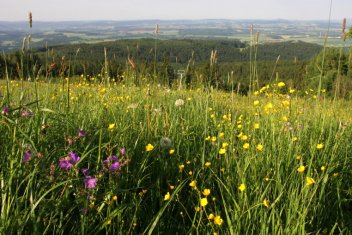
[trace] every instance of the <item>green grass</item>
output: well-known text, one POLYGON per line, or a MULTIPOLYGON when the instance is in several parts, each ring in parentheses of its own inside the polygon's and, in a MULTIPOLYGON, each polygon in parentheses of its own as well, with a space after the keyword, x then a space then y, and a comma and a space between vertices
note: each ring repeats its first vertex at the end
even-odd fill
POLYGON ((128 87, 121 84, 67 83, 62 84, 40 82, 24 83, 13 81, 9 85, 9 100, 7 100, 6 83, 1 81, 0 90, 3 97, 0 101, 1 107, 9 107, 10 111, 0 116, 1 217, 0 234, 43 234, 49 233, 62 234, 207 234, 320 234, 351 233, 352 198, 351 185, 352 144, 352 116, 347 107, 351 107, 351 101, 332 101, 322 96, 320 100, 309 94, 302 98, 274 85, 255 96, 245 97, 217 91, 207 91, 202 89, 177 91, 151 85, 144 88, 128 87), (72 152, 79 154, 80 160, 68 170, 61 169, 58 163, 72 152), (115 154, 121 166, 119 172, 111 172, 103 160, 115 154), (96 187, 85 188, 83 170, 89 168, 88 175, 97 179, 96 187), (206 206, 200 207, 203 189, 210 189, 206 206), (165 137, 171 138, 171 143, 164 144, 159 141, 165 137), (30 153, 31 160, 22 162, 26 153, 30 153), (315 183, 307 186, 307 177, 311 177, 315 183), (78 135, 78 130, 85 130, 85 138, 78 135), (185 103, 179 106, 174 105, 179 98, 185 103), (148 143, 155 147, 150 151, 145 151, 148 143), (302 173, 296 170, 301 166, 306 167, 302 173), (245 191, 238 189, 241 184, 245 185, 245 191), (125 155, 120 152, 121 148, 127 149, 125 155), (196 182, 196 188, 189 185, 192 181, 196 182), (255 149, 260 144, 264 146, 262 150, 255 149), (323 144, 323 149, 317 149, 317 144, 323 144), (168 192, 171 198, 163 200, 168 192), (244 148, 245 143, 249 143, 249 149, 244 148), (269 205, 264 205, 264 200, 269 201, 269 205), (226 154, 219 154, 221 148, 226 154), (254 124, 259 124, 259 128, 254 128, 254 124))

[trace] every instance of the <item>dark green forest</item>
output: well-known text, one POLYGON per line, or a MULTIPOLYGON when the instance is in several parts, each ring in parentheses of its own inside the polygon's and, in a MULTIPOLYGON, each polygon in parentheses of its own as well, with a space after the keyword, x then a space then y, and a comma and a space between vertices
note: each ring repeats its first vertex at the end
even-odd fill
POLYGON ((252 83, 252 88, 256 89, 275 80, 285 81, 290 87, 302 90, 310 88, 316 88, 322 75, 323 87, 331 95, 336 94, 342 97, 350 98, 352 85, 350 81, 352 76, 351 55, 347 49, 327 48, 323 64, 323 50, 321 46, 300 41, 294 41, 271 43, 246 43, 238 40, 216 39, 193 39, 171 40, 139 39, 126 39, 92 44, 80 44, 39 48, 24 47, 23 49, 6 54, 6 67, 3 56, 0 60, 0 77, 6 77, 6 68, 11 79, 54 79, 68 77, 75 77, 98 81, 111 81, 141 85, 145 83, 156 83, 168 86, 174 85, 178 79, 183 78, 182 82, 188 87, 195 87, 201 85, 207 85, 226 90, 234 90, 244 94, 248 92, 252 83))

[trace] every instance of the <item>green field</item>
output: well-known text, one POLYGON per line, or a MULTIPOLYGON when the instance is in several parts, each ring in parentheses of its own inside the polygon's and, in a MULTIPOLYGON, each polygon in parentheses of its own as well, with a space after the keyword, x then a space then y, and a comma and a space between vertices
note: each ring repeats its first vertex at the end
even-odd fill
POLYGON ((352 198, 351 184, 352 144, 352 115, 348 107, 352 107, 351 101, 335 100, 325 97, 324 91, 307 90, 304 96, 297 96, 298 92, 281 82, 270 84, 247 96, 200 87, 189 90, 165 87, 145 81, 143 88, 120 83, 103 84, 91 79, 88 83, 83 76, 79 82, 76 77, 56 82, 45 81, 41 78, 34 82, 0 81, 0 103, 3 112, 0 117, 1 217, 0 234, 218 234, 351 234, 352 198))

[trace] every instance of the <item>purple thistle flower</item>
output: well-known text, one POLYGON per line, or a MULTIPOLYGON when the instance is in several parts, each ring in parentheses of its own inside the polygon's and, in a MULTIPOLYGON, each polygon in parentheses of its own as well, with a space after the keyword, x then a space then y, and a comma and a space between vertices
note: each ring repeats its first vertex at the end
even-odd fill
POLYGON ((78 132, 78 136, 81 137, 85 137, 86 135, 86 134, 83 130, 79 130, 78 132))
POLYGON ((70 158, 69 162, 74 165, 80 160, 80 159, 79 155, 71 151, 69 154, 69 160, 70 158))
POLYGON ((10 109, 6 106, 4 106, 2 112, 2 114, 8 114, 9 110, 10 109))
POLYGON ((60 161, 59 159, 59 164, 60 168, 64 170, 68 170, 72 165, 69 161, 65 159, 61 159, 60 161))
POLYGON ((87 176, 84 180, 85 187, 88 188, 95 188, 97 180, 97 179, 90 176, 87 176))
POLYGON ((120 169, 120 163, 118 162, 113 163, 110 167, 110 171, 113 172, 114 172, 120 169))
POLYGON ((31 155, 29 151, 27 151, 24 155, 24 157, 22 161, 22 163, 25 163, 31 160, 31 155))

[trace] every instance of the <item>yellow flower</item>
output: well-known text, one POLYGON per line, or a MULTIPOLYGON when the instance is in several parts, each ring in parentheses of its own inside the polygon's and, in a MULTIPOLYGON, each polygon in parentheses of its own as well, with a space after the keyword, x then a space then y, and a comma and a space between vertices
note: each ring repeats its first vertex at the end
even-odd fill
POLYGON ((191 171, 188 172, 189 175, 193 175, 193 172, 191 171))
POLYGON ((254 129, 259 129, 260 125, 259 123, 255 123, 253 126, 254 129))
POLYGON ((254 106, 260 105, 259 104, 259 100, 256 100, 253 102, 254 106))
POLYGON ((171 185, 168 187, 172 190, 176 187, 172 185, 171 185))
POLYGON ((317 144, 316 148, 319 150, 323 148, 325 146, 322 144, 317 144))
POLYGON ((171 155, 175 153, 175 150, 174 149, 170 149, 169 152, 170 156, 171 155))
POLYGON ((258 151, 262 151, 263 149, 263 145, 259 144, 256 146, 256 148, 258 151))
POLYGON ((276 85, 279 87, 280 87, 280 88, 285 86, 285 83, 284 82, 280 82, 276 85))
POLYGON ((115 124, 109 124, 108 129, 111 130, 115 128, 115 124))
POLYGON ((164 196, 164 201, 170 200, 170 196, 171 197, 169 192, 167 192, 164 196))
POLYGON ((270 204, 268 200, 266 199, 264 199, 263 204, 265 207, 269 208, 270 204))
POLYGON ((299 139, 297 137, 293 137, 292 141, 295 142, 299 139))
POLYGON ((291 94, 295 92, 295 89, 290 88, 292 89, 289 90, 289 94, 290 92, 291 94))
POLYGON ((187 161, 186 164, 189 165, 191 164, 191 161, 187 161))
POLYGON ((179 169, 182 171, 185 167, 182 163, 180 166, 179 164, 179 169))
POLYGON ((207 167, 211 166, 211 163, 210 162, 206 162, 205 165, 207 167))
POLYGON ((326 167, 325 166, 321 166, 321 171, 323 171, 323 173, 326 169, 326 167))
POLYGON ((250 146, 249 143, 245 143, 243 146, 244 149, 249 149, 250 146))
POLYGON ((111 225, 112 221, 110 220, 108 220, 107 223, 109 225, 111 225))
POLYGON ((112 197, 112 200, 116 201, 118 198, 116 195, 112 197))
POLYGON ((210 220, 214 219, 215 215, 214 217, 214 214, 210 213, 208 216, 209 221, 210 220))
POLYGON ((306 177, 306 185, 309 186, 316 183, 314 179, 310 177, 306 177))
POLYGON ((211 139, 212 142, 216 142, 216 138, 217 139, 214 135, 211 139))
POLYGON ((223 223, 223 219, 219 216, 215 216, 214 219, 214 223, 215 225, 219 225, 219 226, 223 223))
POLYGON ((206 195, 206 197, 210 195, 211 190, 209 189, 204 189, 202 193, 205 197, 206 195))
POLYGON ((222 155, 226 153, 226 149, 225 148, 221 148, 219 151, 219 154, 222 155))
POLYGON ((148 144, 145 148, 146 151, 149 152, 153 150, 154 148, 155 147, 151 144, 148 144))
POLYGON ((301 166, 297 168, 297 170, 299 173, 303 173, 305 170, 305 166, 301 165, 301 166))
POLYGON ((246 189, 245 183, 244 185, 243 183, 241 184, 240 185, 238 189, 242 192, 246 189))
POLYGON ((194 180, 190 182, 189 186, 193 188, 197 187, 196 186, 196 181, 194 180))
POLYGON ((219 138, 224 138, 224 133, 222 132, 220 133, 219 134, 219 138))
POLYGON ((222 148, 224 148, 228 147, 229 144, 227 142, 223 142, 225 143, 222 143, 222 148))
POLYGON ((204 207, 208 204, 208 201, 206 197, 202 198, 201 197, 200 204, 203 208, 204 207))
POLYGON ((248 139, 248 136, 246 135, 242 135, 241 138, 241 140, 245 140, 244 141, 248 139))

